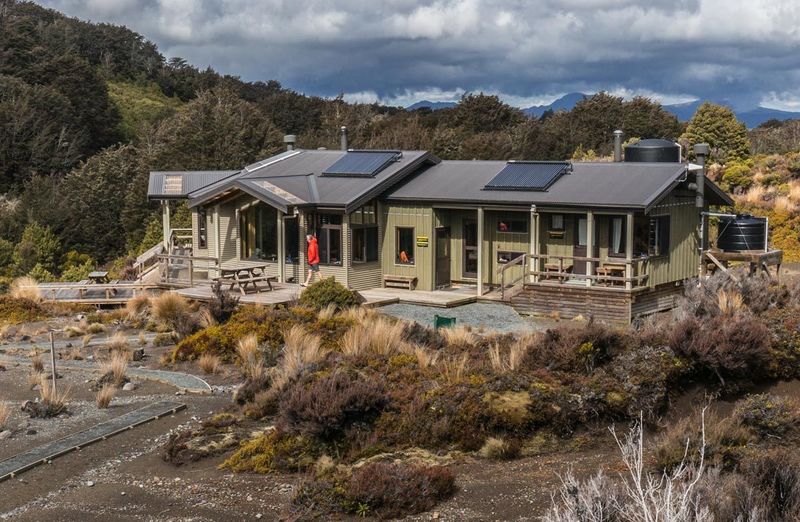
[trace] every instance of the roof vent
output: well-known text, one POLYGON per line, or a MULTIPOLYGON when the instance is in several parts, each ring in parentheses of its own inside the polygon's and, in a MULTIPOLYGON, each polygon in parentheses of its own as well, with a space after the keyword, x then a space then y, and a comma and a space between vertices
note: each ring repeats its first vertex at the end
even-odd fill
POLYGON ((289 134, 284 136, 283 140, 287 147, 287 150, 290 151, 294 150, 294 148, 296 141, 296 136, 292 134, 289 134))

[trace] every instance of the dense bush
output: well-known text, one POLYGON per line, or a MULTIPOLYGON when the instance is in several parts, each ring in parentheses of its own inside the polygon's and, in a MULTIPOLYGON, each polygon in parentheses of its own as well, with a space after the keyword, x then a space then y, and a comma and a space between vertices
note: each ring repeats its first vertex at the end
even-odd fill
POLYGON ((37 302, 33 300, 25 298, 18 298, 5 295, 0 297, 0 324, 16 324, 37 321, 45 318, 47 314, 45 309, 37 302))
POLYGON ((329 442, 342 436, 345 430, 356 423, 364 425, 369 424, 380 412, 387 402, 382 384, 336 371, 317 379, 298 382, 280 402, 278 420, 279 427, 288 433, 313 437, 329 442))
POLYGON ((743 425, 753 428, 761 438, 770 437, 781 439, 795 431, 800 423, 800 406, 795 399, 767 394, 758 394, 749 396, 737 403, 735 415, 743 425))
POLYGON ((283 472, 291 472, 304 471, 310 468, 321 454, 322 447, 311 439, 298 435, 288 435, 277 430, 273 430, 242 443, 236 452, 224 462, 222 466, 236 472, 244 472, 269 473, 278 471, 283 472))
POLYGON ((339 310, 344 309, 358 305, 359 300, 357 294, 337 282, 332 277, 323 279, 308 286, 303 292, 300 297, 300 304, 318 310, 320 310, 330 305, 335 305, 339 310))

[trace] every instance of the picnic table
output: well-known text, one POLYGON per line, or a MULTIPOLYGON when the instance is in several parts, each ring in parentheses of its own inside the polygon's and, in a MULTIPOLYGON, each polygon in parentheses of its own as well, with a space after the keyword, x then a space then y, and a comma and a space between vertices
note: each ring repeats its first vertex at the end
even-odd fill
POLYGON ((626 263, 610 263, 608 262, 603 264, 603 266, 597 269, 598 282, 608 285, 619 284, 620 281, 608 279, 610 277, 625 277, 626 267, 626 263))
POLYGON ((248 287, 252 285, 253 289, 258 293, 263 288, 258 285, 259 282, 266 282, 269 291, 273 290, 272 283, 278 281, 277 276, 270 276, 266 274, 267 265, 256 265, 247 267, 225 268, 220 268, 220 277, 214 279, 222 284, 229 284, 229 290, 233 290, 234 287, 238 287, 242 295, 246 294, 248 287))
POLYGON ((108 273, 107 271, 91 271, 87 276, 90 281, 94 284, 104 284, 109 282, 108 273))

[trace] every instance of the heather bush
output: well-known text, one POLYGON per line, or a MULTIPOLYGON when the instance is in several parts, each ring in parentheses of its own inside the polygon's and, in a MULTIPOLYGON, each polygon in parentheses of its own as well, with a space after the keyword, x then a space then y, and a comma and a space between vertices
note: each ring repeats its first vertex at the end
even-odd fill
POLYGON ((321 455, 322 447, 309 438, 299 435, 289 435, 277 430, 273 430, 241 443, 239 447, 221 466, 235 472, 254 472, 258 473, 285 472, 295 472, 309 470, 321 455))
POLYGON ((358 376, 339 371, 317 378, 302 379, 293 385, 279 404, 278 425, 286 433, 314 437, 323 441, 332 441, 342 436, 347 429, 354 424, 369 425, 377 416, 386 404, 387 399, 382 385, 374 381, 368 381, 358 376))
POLYGON ((552 370, 573 371, 582 367, 588 374, 609 360, 616 354, 625 349, 628 340, 622 331, 598 322, 590 321, 581 327, 561 327, 547 330, 539 339, 531 338, 523 364, 529 369, 544 368, 552 370))
POLYGON ((781 439, 793 433, 800 423, 800 405, 796 399, 768 394, 750 395, 737 403, 734 415, 742 424, 751 428, 762 438, 772 438, 781 439))
POLYGON ((356 293, 348 289, 339 283, 333 278, 325 278, 308 286, 301 295, 299 301, 301 305, 318 310, 325 308, 330 305, 334 305, 341 310, 359 305, 359 301, 356 293))
POLYGON ((47 314, 46 310, 36 301, 27 298, 4 295, 0 297, 0 325, 5 324, 16 324, 37 321, 45 318, 47 314))

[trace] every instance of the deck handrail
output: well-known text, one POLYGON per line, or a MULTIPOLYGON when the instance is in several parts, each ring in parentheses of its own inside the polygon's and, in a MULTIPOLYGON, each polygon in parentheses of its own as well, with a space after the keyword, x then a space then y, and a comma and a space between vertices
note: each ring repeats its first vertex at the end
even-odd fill
POLYGON ((640 285, 649 278, 648 269, 649 255, 643 254, 629 259, 621 257, 604 257, 575 256, 551 254, 536 254, 529 256, 532 260, 536 260, 536 270, 531 269, 528 273, 529 276, 537 276, 555 277, 562 283, 569 279, 593 282, 600 281, 613 283, 618 282, 623 283, 628 288, 640 285), (626 276, 599 275, 579 274, 567 271, 568 267, 565 266, 565 260, 574 263, 586 262, 599 267, 603 264, 624 265, 626 276), (558 269, 554 271, 539 270, 539 260, 558 262, 558 269), (634 268, 641 264, 643 273, 633 276, 634 268))
POLYGON ((120 290, 130 290, 132 296, 136 296, 138 291, 140 293, 145 293, 149 290, 155 290, 159 289, 159 285, 148 283, 139 283, 132 281, 123 281, 116 283, 99 283, 101 284, 89 283, 83 284, 75 282, 51 283, 43 283, 37 286, 23 287, 24 288, 38 288, 40 294, 45 298, 48 293, 51 301, 58 301, 56 293, 60 290, 74 290, 78 292, 78 297, 77 302, 85 299, 85 295, 87 291, 103 291, 106 301, 110 301, 115 293, 120 290))
POLYGON ((502 266, 499 270, 501 278, 501 299, 505 301, 505 292, 506 286, 505 279, 507 270, 514 266, 520 266, 523 268, 522 275, 516 278, 510 282, 510 286, 512 287, 518 283, 518 282, 526 277, 525 270, 524 271, 527 255, 528 254, 521 254, 502 266))
POLYGON ((218 257, 185 255, 163 254, 156 254, 161 266, 161 277, 162 283, 169 285, 173 284, 170 280, 169 266, 171 261, 188 261, 189 276, 188 283, 190 287, 194 286, 194 263, 197 261, 209 263, 214 263, 215 270, 220 268, 220 261, 218 257))

